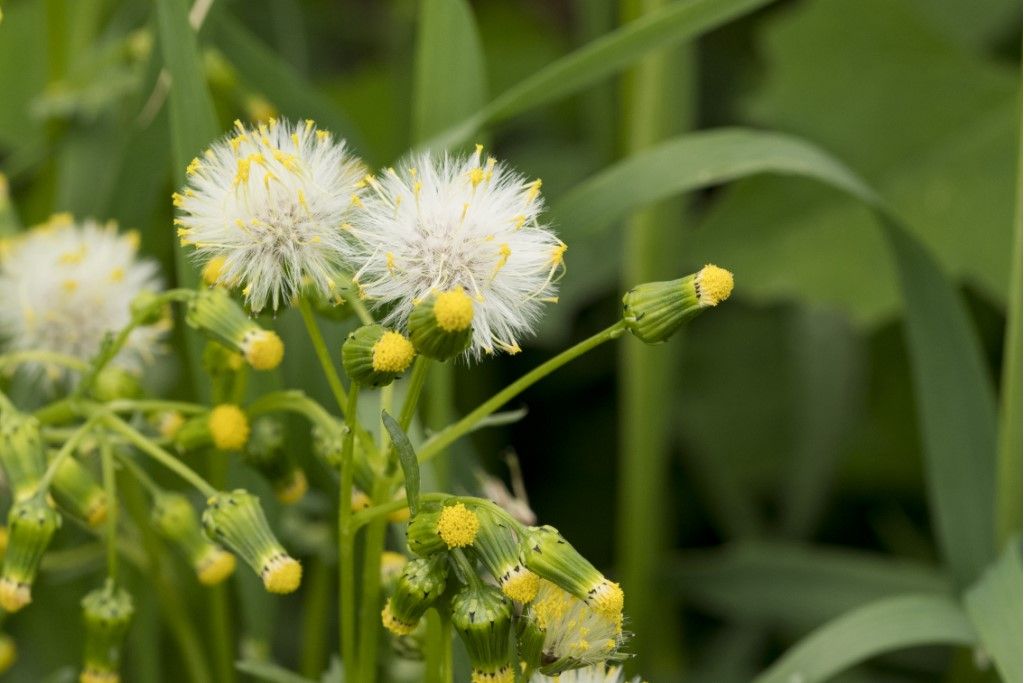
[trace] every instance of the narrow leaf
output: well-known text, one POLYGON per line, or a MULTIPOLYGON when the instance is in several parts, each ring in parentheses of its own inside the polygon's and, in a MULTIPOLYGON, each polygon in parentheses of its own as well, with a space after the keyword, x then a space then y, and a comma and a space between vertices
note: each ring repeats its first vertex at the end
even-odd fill
POLYGON ((853 611, 817 629, 790 650, 770 668, 755 679, 755 683, 814 683, 827 680, 852 666, 879 654, 921 645, 974 645, 975 635, 963 611, 951 598, 931 595, 907 595, 879 601, 853 611))
POLYGON ((679 589, 686 601, 732 621, 782 626, 789 631, 801 631, 837 617, 850 610, 881 599, 909 593, 951 595, 952 588, 948 580, 934 568, 919 563, 891 559, 880 555, 784 542, 744 541, 718 550, 686 552, 669 566, 668 583, 679 589))
POLYGON ((421 0, 418 21, 412 120, 414 141, 422 141, 474 112, 482 106, 486 96, 485 73, 485 57, 471 8, 466 0, 421 0))
POLYGON ((1024 681, 1024 669, 1022 665, 1022 644, 1024 637, 1022 626, 1022 593, 1021 580, 1022 566, 1020 548, 1017 542, 1011 542, 999 560, 985 572, 979 581, 966 592, 964 600, 967 612, 978 633, 982 646, 992 658, 1004 681, 1024 681))
MULTIPOLYGON (((930 501, 939 543, 960 586, 966 587, 996 555, 991 509, 995 478, 995 406, 979 343, 958 293, 931 253, 907 230, 880 197, 843 164, 807 142, 780 134, 734 129, 686 135, 618 163, 584 183, 555 206, 555 215, 568 237, 585 236, 580 249, 585 252, 587 243, 607 244, 599 232, 638 207, 682 192, 764 172, 792 174, 814 179, 857 198, 873 211, 891 248, 906 306, 907 336, 925 456, 930 501)), ((571 279, 567 279, 563 298, 572 297, 571 279)), ((742 293, 742 272, 738 278, 738 290, 742 293)))
POLYGON ((398 423, 387 411, 382 411, 382 417, 383 423, 389 434, 394 448, 404 473, 406 495, 410 511, 413 516, 417 515, 419 503, 420 474, 418 460, 412 445, 407 436, 398 423))
POLYGON ((772 0, 679 0, 660 10, 651 12, 563 57, 507 90, 474 114, 462 120, 431 140, 426 146, 434 148, 450 147, 464 141, 483 126, 568 96, 597 81, 620 71, 652 52, 683 43, 769 3, 772 0))
POLYGON ((243 673, 250 675, 256 679, 270 683, 316 683, 311 680, 294 673, 274 663, 254 660, 240 660, 235 663, 236 668, 243 673))

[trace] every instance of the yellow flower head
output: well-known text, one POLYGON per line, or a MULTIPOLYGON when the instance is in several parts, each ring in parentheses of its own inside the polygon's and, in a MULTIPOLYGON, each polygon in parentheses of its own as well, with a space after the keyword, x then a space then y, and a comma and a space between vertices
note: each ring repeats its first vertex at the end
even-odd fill
POLYGON ((700 303, 704 306, 715 306, 719 303, 729 298, 733 288, 734 281, 733 274, 729 271, 712 264, 706 264, 698 273, 695 282, 700 303))
POLYGON ((271 593, 280 594, 286 594, 295 591, 301 583, 302 571, 301 563, 289 556, 285 555, 276 557, 267 564, 263 570, 262 577, 266 590, 271 593))
POLYGON ((472 546, 480 527, 479 517, 461 502, 450 506, 443 507, 441 511, 437 526, 438 534, 449 548, 472 546))
POLYGON ((275 368, 283 361, 284 347, 282 340, 274 331, 259 329, 253 331, 246 335, 241 344, 246 360, 255 370, 270 370, 275 368))
POLYGON ((466 330, 471 325, 473 317, 473 307, 472 298, 460 287, 438 295, 435 300, 433 310, 437 325, 446 332, 460 332, 466 330))
POLYGON ((220 450, 238 450, 244 447, 249 438, 250 428, 247 416, 238 406, 231 404, 222 404, 213 408, 209 416, 208 425, 213 443, 220 450))
POLYGON ((384 333, 374 345, 372 351, 372 365, 375 372, 398 373, 404 372, 410 365, 415 355, 415 351, 411 342, 399 332, 389 331, 384 333))
POLYGON ((391 605, 391 600, 389 599, 382 611, 381 615, 383 624, 388 631, 395 635, 401 636, 411 634, 415 629, 417 624, 411 624, 398 620, 392 612, 391 605))
POLYGON ((235 556, 219 547, 211 544, 208 551, 196 567, 198 579, 203 585, 210 586, 216 585, 222 582, 234 573, 236 566, 235 556))

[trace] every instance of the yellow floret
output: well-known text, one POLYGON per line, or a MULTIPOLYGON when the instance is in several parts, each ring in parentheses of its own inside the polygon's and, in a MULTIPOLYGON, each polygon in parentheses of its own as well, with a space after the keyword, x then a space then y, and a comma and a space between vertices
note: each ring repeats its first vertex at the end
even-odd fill
POLYGON ((275 495, 280 502, 287 505, 291 505, 296 503, 303 498, 308 490, 308 481, 303 470, 299 469, 294 469, 291 474, 287 485, 275 491, 275 495))
POLYGON ((411 342, 399 332, 387 331, 377 340, 372 349, 372 369, 377 372, 400 373, 406 370, 415 356, 415 351, 411 342))
POLYGON ((241 344, 247 361, 255 370, 270 370, 275 368, 283 361, 284 347, 282 340, 275 332, 267 330, 260 330, 248 334, 241 344))
POLYGON ((480 526, 478 516, 461 502, 442 508, 438 522, 437 531, 439 535, 449 548, 464 547, 472 545, 480 526))
POLYGON ((471 683, 514 683, 515 680, 514 671, 511 667, 506 666, 495 672, 486 672, 474 670, 471 675, 471 683))
POLYGON ((101 525, 106 521, 108 513, 108 507, 106 497, 104 493, 98 493, 94 500, 89 506, 86 515, 86 522, 90 527, 95 528, 101 525))
POLYGON ((17 612, 31 602, 31 590, 29 586, 18 582, 8 578, 4 578, 0 580, 0 607, 10 613, 17 612))
POLYGON ((471 325, 474 311, 471 297, 462 288, 458 288, 438 295, 435 300, 433 310, 436 321, 439 327, 446 332, 460 332, 465 330, 471 325))
POLYGON ((202 585, 210 586, 217 585, 232 575, 236 567, 236 559, 234 555, 218 547, 212 546, 196 568, 197 576, 202 585))
POLYGON ((501 581, 501 590, 508 597, 516 602, 523 604, 533 601, 539 589, 540 580, 538 576, 529 570, 519 567, 501 581))
POLYGON ((264 569, 262 576, 265 588, 269 592, 279 594, 286 594, 295 591, 301 583, 302 571, 301 564, 296 560, 288 556, 280 556, 274 558, 264 569))
POLYGON ((706 306, 715 306, 729 297, 733 288, 734 280, 731 272, 711 264, 707 264, 697 273, 696 282, 698 294, 701 305, 706 306))
POLYGON ((238 450, 245 446, 249 438, 250 428, 247 416, 238 406, 231 404, 221 404, 212 409, 209 416, 208 424, 213 443, 220 450, 238 450))
POLYGON ((595 610, 611 619, 621 619, 624 603, 624 595, 620 585, 604 578, 595 588, 591 590, 588 602, 595 610))
POLYGON ((215 256, 208 261, 202 269, 201 276, 204 283, 208 286, 213 286, 219 281, 227 258, 223 256, 215 256))
POLYGON ((386 629, 392 633, 401 636, 411 634, 415 629, 417 624, 409 624, 398 619, 392 614, 390 598, 381 612, 382 622, 386 629))

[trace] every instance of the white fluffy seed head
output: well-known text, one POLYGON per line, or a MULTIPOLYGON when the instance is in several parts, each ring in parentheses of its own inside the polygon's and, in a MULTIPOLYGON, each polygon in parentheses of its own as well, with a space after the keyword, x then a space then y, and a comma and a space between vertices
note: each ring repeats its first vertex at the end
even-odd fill
MULTIPOLYGON (((531 676, 530 683, 626 683, 625 674, 620 666, 607 667, 603 663, 588 667, 566 671, 554 677, 549 677, 537 672, 531 676)), ((629 683, 640 683, 641 678, 637 676, 629 680, 629 683)))
POLYGON ((362 162, 348 153, 343 140, 335 141, 329 132, 317 129, 311 120, 293 124, 272 119, 251 129, 237 121, 234 133, 217 142, 188 166, 186 187, 172 198, 178 209, 175 221, 182 246, 194 248, 194 258, 200 266, 219 256, 223 258, 217 283, 241 288, 249 307, 257 313, 269 304, 274 310, 291 302, 306 282, 328 297, 333 292, 339 271, 344 269, 341 259, 344 226, 352 209, 359 203, 359 179, 365 172, 362 162))
MULTIPOLYGON (((40 350, 61 353, 87 361, 96 355, 105 334, 121 330, 131 319, 130 305, 134 298, 143 291, 159 291, 156 262, 136 258, 138 235, 132 231, 119 235, 113 223, 102 225, 90 220, 75 224, 69 214, 58 214, 48 222, 0 244, 0 335, 7 350, 40 350)), ((168 322, 136 327, 113 363, 127 370, 138 373, 158 349, 160 337, 167 331, 168 322)), ((65 375, 57 368, 37 363, 28 367, 36 371, 45 370, 49 380, 59 380, 65 375)))
POLYGON ((352 265, 361 294, 389 312, 383 324, 404 328, 414 305, 431 294, 461 288, 474 299, 473 336, 467 354, 475 358, 498 351, 518 352, 518 340, 532 331, 545 302, 556 302, 557 281, 563 272, 565 245, 538 219, 544 204, 540 194, 540 180, 530 181, 492 158, 482 159, 480 146, 468 158, 425 153, 405 159, 398 169, 387 169, 377 177, 366 179, 368 188, 352 220, 344 247, 346 260, 352 265))
POLYGON ((537 595, 528 607, 524 616, 544 632, 543 654, 550 661, 571 660, 579 667, 619 660, 625 657, 621 649, 629 637, 622 630, 621 620, 611 619, 549 581, 542 579, 537 595))

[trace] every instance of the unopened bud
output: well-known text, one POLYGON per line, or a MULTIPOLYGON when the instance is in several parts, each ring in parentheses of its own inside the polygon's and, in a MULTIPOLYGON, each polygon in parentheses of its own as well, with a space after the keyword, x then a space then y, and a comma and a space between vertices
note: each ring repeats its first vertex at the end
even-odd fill
POLYGON ((628 291, 623 298, 623 319, 632 334, 646 343, 657 343, 665 341, 687 321, 706 309, 717 305, 729 297, 733 288, 733 274, 714 265, 708 264, 698 272, 676 280, 641 284, 628 291))
POLYGON ((479 530, 472 546, 472 551, 481 561, 498 583, 504 595, 519 603, 528 603, 536 596, 540 578, 527 568, 520 555, 520 545, 517 533, 505 519, 483 506, 475 511, 479 519, 479 530))
POLYGON ((473 303, 471 298, 461 287, 438 294, 432 294, 415 306, 409 318, 409 327, 410 337, 417 352, 429 358, 441 361, 447 360, 466 350, 471 342, 472 338, 473 303))
POLYGON ((229 347, 241 353, 249 364, 256 370, 269 370, 277 367, 283 358, 284 346, 278 334, 260 327, 248 317, 242 309, 222 287, 198 291, 189 304, 186 315, 188 324, 214 337, 229 347))
POLYGON ((15 501, 22 500, 33 495, 46 469, 46 460, 41 439, 39 422, 32 416, 9 409, 0 412, 0 458, 12 496, 15 501))
POLYGON ((345 371, 353 382, 369 386, 384 386, 390 384, 408 368, 415 356, 415 350, 411 342, 399 332, 389 331, 379 325, 368 325, 359 328, 349 335, 342 348, 342 358, 345 371))
POLYGON ((83 668, 79 679, 80 683, 118 683, 123 644, 134 610, 131 597, 124 589, 115 588, 109 580, 104 588, 96 589, 85 596, 82 601, 83 615, 85 626, 85 643, 83 668))
POLYGON ((233 573, 236 565, 234 556, 212 541, 203 534, 194 508, 185 496, 175 493, 164 492, 155 497, 152 512, 152 518, 154 526, 160 535, 175 545, 193 568, 200 582, 205 585, 215 585, 223 581, 233 573))
POLYGON ((471 683, 511 683, 515 680, 510 636, 511 632, 513 611, 512 602, 493 586, 466 586, 452 600, 452 623, 466 647, 472 668, 471 683))
POLYGON ((441 553, 430 558, 412 560, 408 562, 395 582, 394 589, 382 612, 382 623, 394 635, 407 635, 413 632, 424 614, 444 592, 447 579, 447 557, 441 553))
POLYGON ((61 524, 61 517, 42 498, 34 496, 15 504, 11 509, 8 516, 9 539, 0 576, 0 607, 9 612, 16 612, 32 601, 31 590, 42 558, 54 534, 61 524))
POLYGON ((93 476, 90 471, 73 457, 67 457, 62 460, 55 473, 50 490, 58 504, 65 510, 91 527, 98 527, 107 519, 108 503, 105 491, 93 476))

